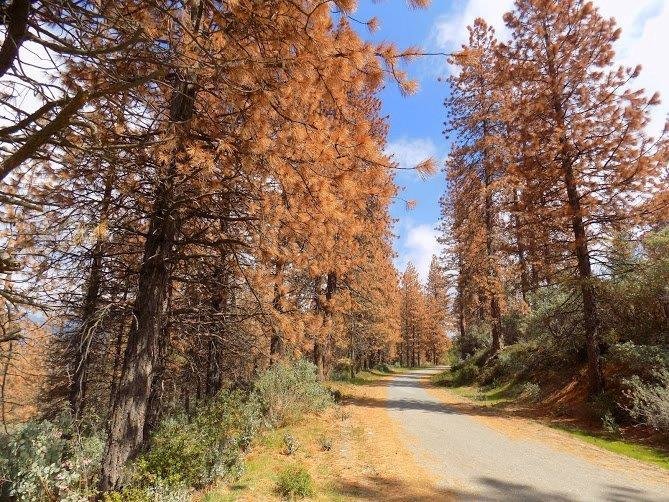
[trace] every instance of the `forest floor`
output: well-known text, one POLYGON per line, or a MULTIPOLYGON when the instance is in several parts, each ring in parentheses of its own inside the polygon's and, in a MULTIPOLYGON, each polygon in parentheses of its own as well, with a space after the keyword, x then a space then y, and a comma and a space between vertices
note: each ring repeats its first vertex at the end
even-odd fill
POLYGON ((315 490, 314 500, 368 500, 415 501, 444 500, 449 495, 436 487, 437 477, 418 463, 398 422, 392 419, 385 407, 376 405, 387 401, 388 389, 396 375, 373 372, 363 372, 352 382, 329 382, 329 386, 341 395, 341 403, 319 415, 306 417, 296 424, 263 434, 246 457, 246 471, 239 481, 233 484, 222 484, 196 496, 196 500, 207 502, 282 500, 276 490, 278 477, 287 466, 295 465, 305 467, 313 478, 315 490), (299 445, 297 450, 288 456, 284 438, 289 434, 299 445))

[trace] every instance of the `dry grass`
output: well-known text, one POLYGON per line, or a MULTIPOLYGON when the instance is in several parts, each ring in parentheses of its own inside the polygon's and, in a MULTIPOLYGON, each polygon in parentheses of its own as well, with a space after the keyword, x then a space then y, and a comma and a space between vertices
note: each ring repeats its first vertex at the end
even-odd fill
POLYGON ((389 376, 367 374, 356 380, 356 384, 335 382, 330 385, 343 395, 342 403, 319 415, 310 416, 296 425, 265 433, 256 443, 247 457, 247 471, 237 483, 220 485, 204 493, 199 493, 194 499, 209 502, 238 501, 262 501, 281 500, 275 492, 277 476, 289 464, 303 465, 313 477, 316 489, 314 500, 382 500, 399 501, 444 500, 449 498, 447 493, 435 487, 434 478, 417 464, 397 423, 392 420, 385 409, 365 404, 386 399, 389 376), (299 448, 291 455, 285 455, 283 437, 289 433, 299 442, 299 448), (330 451, 324 448, 324 437, 331 441, 330 451))

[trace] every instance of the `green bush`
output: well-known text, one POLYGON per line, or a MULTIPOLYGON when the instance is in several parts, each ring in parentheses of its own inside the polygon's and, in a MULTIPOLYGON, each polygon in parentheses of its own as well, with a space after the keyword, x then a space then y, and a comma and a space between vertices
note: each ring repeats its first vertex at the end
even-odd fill
POLYGON ((454 343, 462 359, 466 359, 478 352, 485 349, 489 348, 491 344, 491 327, 486 323, 479 323, 468 328, 464 334, 456 336, 454 343))
POLYGON ((321 448, 321 450, 326 451, 330 451, 332 448, 333 442, 332 444, 332 439, 326 436, 323 436, 319 437, 318 442, 321 448))
POLYGON ((0 489, 0 498, 12 498, 19 501, 61 500, 68 501, 85 501, 94 494, 98 479, 100 462, 103 451, 104 443, 100 436, 93 434, 86 436, 80 434, 73 426, 68 414, 62 414, 55 422, 31 420, 12 433, 0 436, 0 477, 5 480, 0 489))
MULTIPOLYGON (((278 426, 299 418, 305 413, 321 410, 332 403, 332 395, 316 380, 316 367, 305 361, 274 366, 260 377, 251 393, 222 392, 191 417, 181 413, 173 413, 163 420, 151 438, 148 450, 128 467, 127 486, 121 491, 104 494, 102 498, 108 502, 178 502, 188 500, 191 489, 202 487, 217 478, 239 476, 243 468, 242 453, 248 447, 262 425, 278 426)), ((104 439, 98 434, 80 434, 66 414, 55 421, 31 421, 11 434, 0 435, 0 480, 0 498, 21 501, 85 501, 101 495, 96 491, 104 445, 104 439)), ((299 473, 295 475, 298 485, 294 490, 296 497, 300 492, 299 483, 304 481, 299 473)), ((293 440, 290 445, 291 454, 299 445, 293 440)))
POLYGON ((232 393, 222 392, 190 420, 183 414, 170 417, 163 421, 151 439, 149 451, 135 462, 133 475, 135 484, 142 487, 163 483, 173 487, 201 487, 219 477, 238 475, 242 466, 241 451, 248 446, 259 425, 259 417, 256 409, 249 403, 245 402, 244 396, 239 392, 232 393))
POLYGON ((469 385, 475 382, 480 372, 480 368, 476 365, 476 357, 472 357, 451 367, 451 369, 437 375, 433 379, 434 383, 450 387, 456 387, 465 385, 469 385))
POLYGON ((128 487, 120 491, 105 493, 102 497, 102 502, 189 502, 191 498, 190 490, 184 487, 176 487, 159 481, 152 485, 145 487, 128 487))
POLYGON ((665 368, 669 368, 669 352, 665 347, 657 345, 638 345, 631 341, 615 344, 610 347, 606 355, 606 363, 614 367, 617 374, 630 375, 635 374, 644 377, 649 377, 665 368))
POLYGON ((655 374, 655 382, 649 383, 643 382, 637 375, 625 381, 629 389, 626 393, 631 402, 629 409, 630 415, 637 420, 661 432, 669 433, 669 371, 665 370, 661 370, 655 374))
POLYGON ((521 385, 518 391, 518 394, 521 399, 531 402, 536 402, 539 398, 541 394, 541 390, 539 385, 535 383, 531 382, 526 382, 521 385))
POLYGON ((309 472, 304 467, 297 465, 292 465, 285 468, 278 476, 276 490, 279 495, 289 499, 311 497, 315 494, 315 490, 313 480, 309 472))
POLYGON ((294 422, 306 413, 319 411, 331 405, 333 401, 331 393, 317 380, 316 366, 306 361, 300 360, 293 363, 281 363, 274 366, 259 377, 254 386, 254 399, 258 402, 259 409, 269 426, 278 427, 294 422))
POLYGON ((347 357, 341 358, 336 361, 330 375, 330 379, 334 381, 349 381, 352 377, 353 370, 353 365, 351 359, 347 357))
POLYGON ((381 363, 374 366, 374 370, 381 373, 388 374, 392 373, 392 370, 389 365, 384 363, 381 363))
POLYGON ((283 437, 283 446, 284 446, 283 450, 286 455, 291 455, 296 452, 300 447, 300 442, 291 434, 285 434, 283 437))

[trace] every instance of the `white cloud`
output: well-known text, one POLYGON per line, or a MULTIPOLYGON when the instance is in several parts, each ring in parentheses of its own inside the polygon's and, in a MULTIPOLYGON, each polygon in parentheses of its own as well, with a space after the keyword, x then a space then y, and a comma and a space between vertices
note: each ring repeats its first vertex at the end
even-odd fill
POLYGON ((438 233, 434 226, 426 224, 419 225, 410 227, 406 233, 400 245, 402 251, 398 259, 397 268, 401 274, 409 262, 414 264, 422 281, 426 282, 432 255, 440 255, 440 248, 437 239, 438 233))
MULTIPOLYGON (((640 63, 643 69, 640 75, 633 83, 633 88, 644 88, 648 95, 658 90, 663 98, 663 103, 654 109, 649 133, 656 135, 661 131, 669 111, 669 67, 666 63, 666 51, 669 44, 669 2, 661 0, 600 0, 594 2, 603 16, 615 18, 622 31, 622 35, 615 45, 617 64, 633 67, 640 63)), ((429 43, 439 50, 448 52, 459 49, 462 44, 467 42, 468 37, 467 26, 472 24, 476 17, 481 17, 495 28, 499 40, 507 39, 509 34, 503 23, 503 14, 513 8, 513 0, 457 0, 448 14, 441 16, 435 21, 429 43)))
POLYGON ((468 39, 467 26, 471 25, 476 18, 481 17, 489 24, 495 28, 498 38, 506 38, 507 32, 502 19, 504 13, 512 9, 514 0, 459 0, 454 2, 450 13, 439 17, 435 23, 431 37, 439 48, 448 51, 458 50, 468 39))
POLYGON ((414 167, 422 161, 429 157, 436 157, 437 149, 433 141, 428 138, 408 138, 404 137, 396 141, 387 143, 385 153, 392 156, 394 161, 398 163, 401 169, 410 169, 414 167))
POLYGON ((669 110, 669 67, 666 63, 666 52, 669 45, 669 3, 658 0, 639 0, 632 2, 625 0, 606 0, 597 3, 603 16, 615 18, 622 31, 621 37, 614 46, 617 53, 616 62, 631 67, 642 64, 642 71, 638 78, 633 81, 632 88, 644 88, 649 96, 656 91, 660 92, 663 102, 654 109, 649 132, 655 136, 661 132, 669 110))

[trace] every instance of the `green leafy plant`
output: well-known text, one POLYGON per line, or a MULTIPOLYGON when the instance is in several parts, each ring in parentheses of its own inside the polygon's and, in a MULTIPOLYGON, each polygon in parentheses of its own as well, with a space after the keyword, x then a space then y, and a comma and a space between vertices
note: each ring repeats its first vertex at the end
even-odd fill
POLYGON ((602 420, 602 425, 604 429, 608 434, 616 436, 620 435, 620 429, 611 410, 604 413, 602 420))
POLYGON ((136 485, 147 486, 162 483, 175 487, 200 487, 220 477, 236 476, 243 470, 241 452, 249 443, 259 425, 257 410, 245 402, 242 394, 222 392, 190 421, 185 415, 177 415, 164 420, 151 439, 150 450, 134 464, 134 477, 136 485))
POLYGON ((56 421, 30 421, 11 434, 0 436, 0 476, 7 481, 0 486, 0 498, 12 498, 19 501, 48 500, 83 501, 94 495, 104 443, 102 437, 94 434, 86 436, 80 434, 73 426, 68 414, 61 414, 56 421))
POLYGON ((530 402, 534 402, 538 400, 541 394, 541 390, 539 385, 535 383, 531 382, 526 382, 520 387, 519 392, 519 396, 523 399, 530 402))
POLYGON ((283 437, 283 443, 284 447, 283 450, 286 455, 292 455, 300 448, 300 444, 298 440, 291 434, 285 434, 283 437))
POLYGON ((626 394, 631 402, 629 409, 631 416, 641 422, 661 432, 669 432, 669 371, 663 369, 655 374, 655 382, 644 382, 637 375, 625 381, 625 383, 628 387, 626 394))
POLYGON ((318 440, 320 446, 323 451, 330 451, 332 448, 333 442, 332 444, 332 439, 326 436, 320 436, 318 440))
POLYGON ((285 468, 279 475, 277 479, 276 491, 280 495, 286 498, 291 499, 310 497, 315 494, 314 482, 309 472, 303 466, 297 465, 292 465, 285 468))
POLYGON ((254 397, 257 401, 260 411, 270 427, 278 427, 294 422, 306 413, 319 411, 331 405, 333 401, 332 395, 317 379, 316 367, 307 361, 301 360, 291 364, 285 363, 277 364, 264 373, 257 381, 254 388, 254 397))

